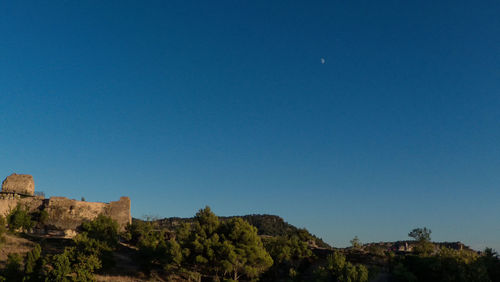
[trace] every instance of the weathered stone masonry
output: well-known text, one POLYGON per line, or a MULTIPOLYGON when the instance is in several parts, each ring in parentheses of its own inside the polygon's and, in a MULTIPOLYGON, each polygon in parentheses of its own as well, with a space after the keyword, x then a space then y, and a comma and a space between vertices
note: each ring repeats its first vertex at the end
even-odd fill
POLYGON ((45 223, 44 229, 40 230, 35 230, 35 232, 51 235, 70 237, 76 235, 76 229, 80 226, 83 221, 95 219, 100 213, 110 217, 118 222, 121 230, 123 230, 127 224, 131 223, 131 218, 130 207, 131 203, 129 197, 121 197, 120 200, 108 203, 92 202, 79 201, 62 197, 53 197, 46 199, 42 196, 34 196, 34 183, 32 175, 24 175, 12 174, 5 179, 2 184, 2 191, 0 194, 0 215, 6 216, 13 209, 19 204, 20 205, 27 208, 30 212, 34 212, 43 210, 47 212, 48 218, 45 223))

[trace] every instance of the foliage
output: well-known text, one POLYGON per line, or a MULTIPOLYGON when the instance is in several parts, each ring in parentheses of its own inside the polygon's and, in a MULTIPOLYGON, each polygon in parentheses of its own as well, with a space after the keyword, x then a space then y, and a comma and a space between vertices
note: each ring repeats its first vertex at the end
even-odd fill
MULTIPOLYGON (((317 257, 310 248, 315 239, 306 229, 299 229, 281 236, 259 236, 257 228, 242 218, 234 217, 221 220, 207 207, 198 211, 192 222, 184 222, 174 233, 160 227, 157 221, 135 221, 127 227, 127 239, 138 247, 139 259, 150 269, 160 269, 160 273, 187 280, 243 281, 367 281, 369 272, 364 265, 349 262, 343 252, 335 251, 324 258, 319 258, 329 250, 317 250, 317 257)), ((99 216, 93 221, 84 223, 81 228, 82 232, 73 239, 73 244, 57 254, 45 254, 38 243, 24 258, 17 254, 9 254, 5 269, 0 272, 0 281, 95 281, 94 272, 113 265, 113 254, 119 242, 118 224, 106 216, 99 216)), ((458 250, 443 247, 435 250, 430 238, 430 231, 426 228, 418 228, 411 231, 409 235, 416 239, 415 252, 401 254, 385 252, 383 247, 368 244, 364 247, 371 254, 386 257, 375 260, 388 262, 393 277, 399 281, 500 281, 500 260, 497 253, 490 248, 479 254, 468 249, 458 250)), ((12 226, 29 218, 29 223, 34 218, 40 220, 42 213, 29 215, 24 208, 17 207, 9 216, 9 222, 12 226)), ((362 252, 351 252, 349 258, 353 261, 364 261, 362 252)), ((6 231, 4 218, 0 216, 0 238, 6 231)), ((361 246, 360 240, 356 236, 351 242, 354 248, 361 246)))
POLYGON ((36 244, 34 248, 34 249, 29 252, 28 253, 25 259, 24 268, 24 280, 27 281, 36 281, 41 279, 40 274, 41 273, 43 264, 42 259, 42 250, 40 245, 36 244))
POLYGON ((418 241, 415 245, 413 249, 413 251, 415 254, 422 255, 429 255, 433 253, 435 249, 433 243, 429 241, 424 240, 422 241, 418 241))
POLYGON ((76 241, 76 247, 66 247, 63 253, 45 257, 44 260, 44 270, 43 275, 50 281, 69 281, 73 280, 80 281, 94 281, 94 272, 102 268, 103 264, 102 261, 106 259, 103 258, 104 250, 108 247, 106 243, 83 235, 74 240, 76 241))
POLYGON ((219 256, 219 263, 222 265, 224 272, 233 272, 233 280, 238 280, 240 275, 244 275, 249 278, 256 278, 273 264, 272 258, 266 251, 260 239, 257 234, 257 229, 241 218, 235 218, 221 225, 221 239, 222 245, 219 256))
POLYGON ((155 222, 135 222, 127 228, 131 242, 137 242, 142 260, 150 267, 157 265, 161 266, 166 270, 193 274, 200 273, 214 277, 230 278, 236 280, 243 276, 251 279, 257 277, 272 265, 272 259, 266 251, 255 227, 240 218, 234 218, 230 220, 221 222, 217 216, 207 207, 198 212, 192 222, 183 224, 177 230, 175 237, 164 229, 158 227, 155 222))
POLYGON ((0 216, 0 244, 1 246, 4 242, 5 244, 5 236, 4 236, 7 230, 6 225, 7 223, 5 218, 1 215, 0 216))
POLYGON ((44 263, 46 270, 45 275, 49 281, 69 281, 69 276, 72 272, 71 262, 70 249, 66 249, 63 253, 54 255, 49 257, 45 259, 44 263))
POLYGON ((312 251, 308 247, 307 241, 301 240, 300 236, 295 235, 291 236, 281 236, 265 240, 265 244, 266 248, 275 262, 278 264, 287 264, 296 267, 306 258, 312 257, 312 251))
POLYGON ((485 267, 487 271, 489 278, 493 281, 500 281, 500 259, 498 255, 494 250, 490 248, 486 248, 484 251, 482 256, 478 259, 480 263, 482 263, 485 267))
POLYGON ((82 229, 83 233, 90 239, 94 239, 98 241, 102 242, 108 245, 108 247, 113 248, 117 246, 119 241, 118 223, 109 217, 100 214, 97 218, 91 221, 85 222, 82 225, 82 229))
POLYGON ((34 222, 32 220, 30 215, 26 209, 19 205, 17 205, 10 213, 7 217, 7 219, 8 225, 10 230, 15 231, 20 229, 21 231, 25 231, 30 229, 34 226, 34 222))
MULTIPOLYGON (((94 281, 94 272, 104 267, 112 265, 112 253, 118 243, 118 224, 109 218, 100 216, 93 221, 83 224, 82 229, 84 231, 73 239, 74 245, 71 247, 66 247, 62 253, 43 256, 41 247, 37 244, 33 250, 28 253, 25 259, 24 268, 21 273, 18 269, 17 273, 23 276, 23 281, 94 281)), ((8 277, 9 281, 12 280, 8 277)))
POLYGON ((386 255, 385 250, 385 248, 381 246, 379 246, 375 244, 370 244, 366 249, 368 252, 369 253, 376 256, 384 256, 386 255))
POLYGON ((356 249, 360 249, 362 245, 361 241, 359 240, 358 236, 356 236, 350 241, 352 248, 356 249))
POLYGON ((446 248, 441 248, 436 255, 408 255, 399 259, 393 271, 394 274, 398 279, 406 281, 488 281, 492 280, 488 273, 488 268, 476 253, 468 250, 454 250, 446 248))
MULTIPOLYGON (((319 247, 324 248, 332 248, 321 239, 310 233, 305 229, 300 229, 288 223, 278 216, 263 214, 264 215, 256 214, 252 215, 224 217, 219 217, 219 220, 223 222, 231 220, 232 218, 239 217, 246 221, 257 228, 258 235, 269 236, 287 236, 298 235, 303 232, 307 232, 311 239, 310 241, 319 247)), ((169 230, 177 231, 184 223, 190 224, 194 222, 196 218, 184 218, 172 217, 154 221, 158 224, 158 228, 165 228, 169 230)))
POLYGON ((38 216, 37 220, 40 224, 44 225, 48 219, 49 217, 49 215, 47 211, 43 210, 42 210, 36 215, 38 216))
POLYGON ((434 245, 432 244, 430 234, 431 234, 431 230, 425 227, 423 228, 416 228, 409 232, 408 236, 414 238, 417 242, 415 246, 413 251, 417 254, 422 255, 428 255, 434 252, 434 245))
MULTIPOLYGON (((143 262, 143 266, 147 269, 151 268, 152 264, 159 264, 165 267, 172 265, 179 265, 182 261, 182 253, 179 244, 173 240, 167 240, 167 234, 165 230, 158 230, 154 228, 154 225, 151 221, 146 224, 140 223, 142 226, 135 228, 135 232, 143 232, 138 238, 138 242, 137 246, 139 247, 141 257, 143 262)), ((132 236, 136 238, 136 235, 132 236)))
POLYGON ((76 246, 75 252, 77 252, 75 261, 78 261, 78 258, 86 258, 93 262, 93 264, 88 271, 92 271, 101 268, 109 268, 114 265, 113 252, 118 245, 119 241, 118 223, 109 217, 100 214, 96 219, 82 224, 82 233, 76 236, 74 239, 76 246), (93 261, 97 259, 97 263, 93 261))
POLYGON ((15 253, 13 254, 9 254, 7 260, 7 262, 5 270, 5 278, 9 281, 19 281, 22 276, 21 269, 22 258, 20 254, 15 253))
POLYGON ((310 262, 314 256, 309 246, 309 241, 310 237, 306 235, 303 231, 302 233, 287 236, 267 237, 264 238, 264 245, 274 262, 273 266, 264 274, 264 279, 275 281, 287 275, 292 279, 298 279, 300 276, 302 271, 310 265, 310 262))
POLYGON ((431 230, 425 227, 423 228, 416 228, 409 232, 408 236, 415 239, 417 241, 429 241, 431 240, 430 236, 431 232, 431 230))
POLYGON ((399 263, 395 265, 393 270, 393 274, 397 280, 402 281, 412 282, 416 282, 417 281, 417 277, 405 267, 402 263, 399 263))
POLYGON ((317 280, 322 281, 337 281, 342 282, 346 281, 353 282, 364 282, 368 281, 369 273, 367 268, 363 265, 358 264, 354 265, 346 260, 346 257, 341 253, 337 251, 327 257, 327 261, 326 266, 316 269, 315 273, 317 280))
POLYGON ((136 245, 137 245, 141 236, 144 236, 150 233, 155 229, 156 229, 155 223, 151 221, 145 221, 137 220, 133 219, 132 224, 127 225, 126 228, 125 237, 131 244, 136 245))

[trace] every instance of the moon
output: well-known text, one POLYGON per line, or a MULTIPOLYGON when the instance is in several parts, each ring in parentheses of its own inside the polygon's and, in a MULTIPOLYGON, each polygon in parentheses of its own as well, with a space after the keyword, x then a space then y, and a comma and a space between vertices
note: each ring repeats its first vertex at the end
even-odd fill
POLYGON ((320 58, 321 64, 325 64, 326 62, 325 58, 321 58, 321 60, 320 58))

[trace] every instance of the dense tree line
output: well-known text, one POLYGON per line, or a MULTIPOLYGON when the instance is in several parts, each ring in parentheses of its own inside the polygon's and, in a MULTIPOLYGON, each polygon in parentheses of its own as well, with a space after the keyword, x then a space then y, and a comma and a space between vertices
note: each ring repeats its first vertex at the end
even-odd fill
POLYGON ((182 221, 173 231, 166 229, 165 225, 158 221, 135 221, 129 228, 129 241, 139 247, 139 256, 145 270, 162 269, 167 275, 173 275, 187 280, 234 281, 240 280, 285 281, 368 281, 368 271, 366 267, 349 263, 342 254, 336 252, 335 259, 323 267, 318 264, 318 259, 311 250, 311 243, 316 239, 307 230, 297 229, 292 232, 286 232, 279 236, 266 236, 259 235, 258 229, 250 224, 248 220, 236 217, 220 219, 208 207, 201 209, 190 221, 182 221))
MULTIPOLYGON (((236 217, 241 218, 257 228, 258 235, 269 236, 287 236, 298 235, 298 233, 307 232, 310 236, 310 241, 316 246, 324 248, 332 248, 321 239, 310 233, 305 229, 298 228, 286 222, 280 217, 275 215, 259 214, 251 214, 253 215, 219 217, 220 222, 221 221, 231 220, 236 217)), ((153 221, 161 228, 165 228, 169 230, 175 231, 181 227, 185 223, 192 223, 196 218, 188 218, 171 217, 153 221)), ((136 219, 133 221, 140 221, 136 219)))
POLYGON ((156 229, 154 223, 147 222, 139 223, 130 227, 130 239, 138 245, 145 266, 150 268, 156 265, 162 266, 164 270, 179 273, 200 279, 202 276, 209 277, 215 280, 226 279, 238 280, 243 277, 250 279, 256 278, 274 263, 265 249, 255 227, 240 218, 235 218, 228 221, 222 221, 207 207, 198 212, 191 223, 185 223, 177 231, 174 237, 170 235, 166 229, 156 229))

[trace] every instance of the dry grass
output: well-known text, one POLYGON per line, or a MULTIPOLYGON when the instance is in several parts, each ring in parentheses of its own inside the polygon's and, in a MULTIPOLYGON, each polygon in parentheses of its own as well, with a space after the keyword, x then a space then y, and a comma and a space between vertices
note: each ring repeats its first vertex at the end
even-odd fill
MULTIPOLYGON (((125 244, 121 244, 114 253, 115 265, 112 269, 108 269, 105 273, 95 275, 96 280, 104 282, 111 281, 135 282, 154 281, 166 281, 159 275, 152 272, 150 276, 143 273, 140 269, 135 257, 137 250, 133 247, 125 244)), ((5 234, 6 242, 0 246, 0 268, 4 268, 9 254, 17 253, 24 256, 35 247, 37 241, 43 246, 44 253, 51 254, 61 253, 65 247, 71 245, 71 240, 64 239, 32 236, 24 236, 20 237, 12 234, 5 234)), ((183 281, 185 280, 171 279, 168 281, 183 281)))
POLYGON ((0 248, 0 267, 4 267, 7 260, 8 254, 18 253, 24 256, 25 254, 33 249, 36 244, 24 238, 23 238, 8 234, 5 234, 6 241, 0 248))

